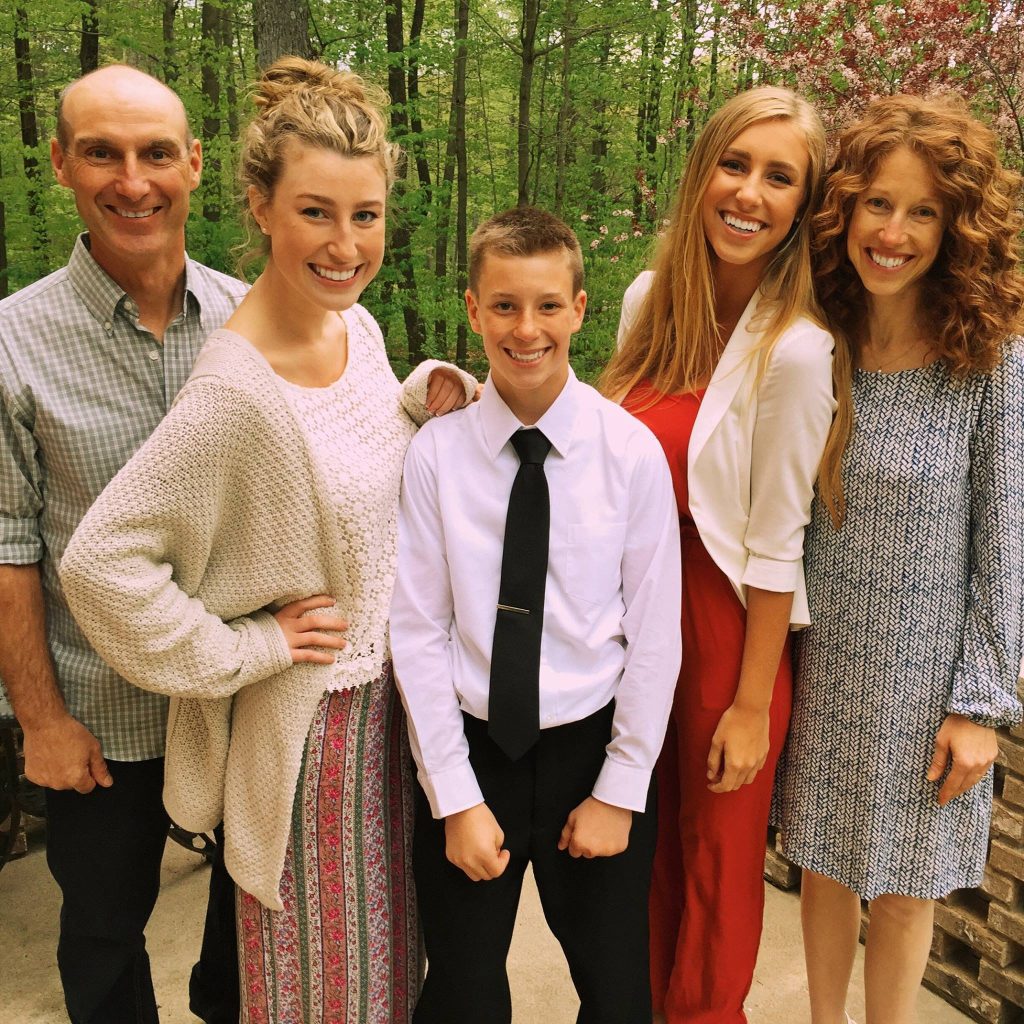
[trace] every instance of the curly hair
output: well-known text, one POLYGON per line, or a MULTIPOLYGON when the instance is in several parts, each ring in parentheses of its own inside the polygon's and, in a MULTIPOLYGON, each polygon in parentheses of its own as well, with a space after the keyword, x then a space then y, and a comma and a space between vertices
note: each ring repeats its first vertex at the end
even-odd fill
POLYGON ((866 323, 867 300, 864 288, 847 255, 847 230, 858 196, 870 186, 886 156, 905 146, 929 166, 944 210, 944 228, 938 256, 923 280, 920 312, 933 332, 933 348, 954 377, 992 370, 1000 362, 1006 338, 1024 327, 1024 277, 1020 273, 1021 243, 1020 176, 1001 165, 995 134, 971 115, 965 103, 955 97, 928 98, 900 95, 877 99, 840 137, 838 152, 827 176, 824 202, 814 218, 813 266, 819 301, 836 341, 834 371, 840 407, 823 463, 832 471, 818 483, 837 525, 842 519, 842 495, 837 454, 841 456, 852 427, 851 366, 866 323))

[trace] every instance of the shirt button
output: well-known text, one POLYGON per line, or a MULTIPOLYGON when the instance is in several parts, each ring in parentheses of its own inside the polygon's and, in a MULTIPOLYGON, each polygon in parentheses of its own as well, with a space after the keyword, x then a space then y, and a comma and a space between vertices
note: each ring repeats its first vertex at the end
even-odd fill
POLYGON ((112 331, 112 323, 109 321, 104 321, 103 326, 104 330, 108 332, 112 331))
POLYGON ((134 314, 136 310, 134 304, 130 301, 126 301, 124 305, 124 310, 130 314, 134 314))
POLYGON ((154 361, 160 360, 160 355, 159 351, 155 350, 151 350, 149 353, 149 358, 154 361))

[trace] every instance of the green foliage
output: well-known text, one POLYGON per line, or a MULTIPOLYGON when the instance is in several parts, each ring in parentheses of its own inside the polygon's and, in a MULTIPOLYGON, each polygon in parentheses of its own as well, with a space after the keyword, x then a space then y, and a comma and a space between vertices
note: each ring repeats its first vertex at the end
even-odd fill
MULTIPOLYGON (((572 360, 583 378, 596 376, 613 345, 621 296, 633 276, 645 266, 694 136, 711 110, 738 88, 770 80, 796 84, 816 100, 830 121, 847 116, 872 94, 938 82, 969 90, 978 110, 997 123, 1011 162, 1021 163, 1024 92, 1020 0, 914 0, 898 5, 878 0, 826 0, 815 6, 788 0, 544 0, 539 4, 532 54, 523 54, 523 0, 472 0, 469 13, 465 149, 468 226, 518 200, 520 156, 526 160, 526 200, 559 211, 578 232, 585 254, 589 308, 572 360), (524 154, 520 154, 518 103, 525 87, 531 93, 524 154)), ((310 0, 310 39, 325 62, 349 67, 386 88, 389 65, 417 74, 418 98, 392 114, 409 161, 392 201, 391 226, 408 228, 409 244, 401 263, 390 259, 364 299, 382 323, 397 365, 409 359, 406 314, 415 310, 424 326, 423 354, 452 356, 464 310, 456 273, 456 185, 443 187, 454 78, 456 0, 426 0, 419 39, 410 42, 415 0, 401 1, 405 47, 389 55, 382 0, 310 0), (429 187, 418 180, 417 159, 428 167, 429 187), (437 262, 438 245, 446 256, 443 273, 437 262)), ((204 140, 206 166, 188 227, 190 255, 230 273, 241 234, 233 157, 250 108, 245 91, 256 73, 251 0, 99 0, 100 61, 133 63, 167 80, 183 98, 195 133, 204 140)), ((83 3, 78 0, 19 0, 28 18, 34 80, 32 98, 40 124, 47 252, 34 245, 18 116, 19 87, 13 61, 14 13, 0 10, 0 42, 8 58, 0 62, 0 173, 11 290, 64 263, 78 228, 73 203, 46 169, 56 93, 77 75, 83 3)), ((468 364, 480 370, 482 355, 470 334, 468 364)))

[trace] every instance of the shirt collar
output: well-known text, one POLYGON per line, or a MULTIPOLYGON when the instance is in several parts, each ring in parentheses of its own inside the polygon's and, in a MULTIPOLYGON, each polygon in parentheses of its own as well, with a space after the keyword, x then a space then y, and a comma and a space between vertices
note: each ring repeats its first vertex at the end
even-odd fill
MULTIPOLYGON (((102 269, 89 250, 88 233, 82 233, 78 237, 68 262, 68 274, 72 285, 93 317, 102 324, 111 323, 118 307, 129 297, 123 288, 102 269)), ((202 283, 192 261, 186 254, 185 261, 185 286, 183 296, 182 314, 187 315, 190 295, 201 310, 202 300, 195 288, 202 283)))
MULTIPOLYGON (((582 397, 582 387, 570 365, 566 383, 561 392, 549 408, 534 426, 541 430, 561 457, 566 457, 572 441, 582 397)), ((496 458, 514 433, 524 426, 506 404, 498 393, 489 373, 479 404, 482 429, 486 448, 492 459, 496 458)))

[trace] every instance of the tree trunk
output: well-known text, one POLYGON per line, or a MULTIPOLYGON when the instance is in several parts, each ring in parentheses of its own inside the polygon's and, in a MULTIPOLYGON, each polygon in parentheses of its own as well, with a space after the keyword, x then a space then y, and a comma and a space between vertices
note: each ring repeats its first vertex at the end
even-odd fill
POLYGON ((222 204, 221 117, 221 79, 226 76, 225 58, 230 36, 229 11, 217 0, 204 0, 201 12, 201 85, 203 100, 203 135, 206 147, 203 208, 203 217, 208 222, 215 223, 220 221, 222 204))
MULTIPOLYGON (((464 117, 466 94, 466 71, 467 65, 466 42, 468 34, 469 0, 455 0, 455 24, 454 69, 444 161, 437 185, 434 204, 437 219, 435 227, 434 266, 436 279, 447 289, 449 231, 451 219, 452 190, 457 162, 464 163, 464 117), (462 156, 460 160, 458 127, 460 108, 462 112, 462 156)), ((447 319, 442 316, 435 319, 434 330, 435 347, 438 352, 447 352, 447 319)))
POLYGON ((388 87, 391 103, 390 110, 392 130, 397 137, 404 138, 408 133, 408 122, 406 76, 404 68, 405 43, 403 23, 403 0, 386 0, 385 13, 386 40, 388 56, 388 87))
POLYGON ((86 6, 81 15, 81 37, 79 55, 80 73, 84 75, 98 68, 99 64, 98 0, 84 0, 86 6))
MULTIPOLYGON (((719 40, 720 28, 720 15, 716 7, 712 30, 712 40, 708 83, 707 104, 709 109, 717 95, 718 83, 719 40)), ((692 145, 696 132, 696 124, 691 122, 688 126, 688 145, 692 145)))
POLYGON ((525 206, 529 203, 530 139, 530 112, 534 71, 536 59, 535 42, 540 10, 540 0, 523 0, 520 40, 521 64, 518 93, 517 153, 518 188, 517 206, 525 206))
POLYGON ((43 189, 38 157, 39 137, 36 111, 34 76, 31 59, 27 11, 19 6, 15 10, 14 33, 14 44, 18 90, 18 102, 23 153, 23 163, 28 187, 27 202, 37 273, 33 276, 40 276, 48 270, 48 252, 49 248, 42 194, 43 189))
POLYGON ((172 86, 177 81, 179 70, 177 62, 175 34, 175 20, 178 7, 178 0, 163 0, 162 15, 162 40, 163 52, 162 63, 164 79, 167 84, 172 86))
POLYGON ((407 54, 407 84, 410 128, 412 133, 411 142, 419 183, 426 193, 426 204, 430 205, 432 201, 431 190, 431 178, 424 138, 424 132, 419 105, 419 48, 425 12, 425 0, 415 0, 407 54))
POLYGON ((565 195, 566 175, 570 151, 570 137, 573 115, 571 81, 573 31, 575 30, 576 12, 573 0, 564 0, 560 78, 561 95, 557 121, 556 140, 556 158, 554 207, 557 214, 562 214, 565 195))
POLYGON ((551 48, 545 47, 542 70, 538 110, 536 137, 530 160, 534 175, 534 182, 530 202, 534 206, 538 205, 540 192, 541 178, 541 173, 543 165, 544 128, 546 123, 546 92, 548 80, 549 53, 551 48))
MULTIPOLYGON (((465 123, 466 106, 467 48, 469 17, 469 0, 457 0, 457 15, 456 38, 457 51, 453 92, 453 106, 455 110, 455 125, 457 169, 456 235, 456 282, 458 294, 463 294, 467 287, 468 247, 468 160, 465 123)), ((459 316, 456 343, 456 361, 459 366, 466 367, 468 330, 465 316, 459 316)))
MULTIPOLYGON (((412 367, 422 361, 426 336, 424 323, 418 312, 415 276, 412 258, 412 232, 408 222, 409 214, 399 201, 397 205, 398 215, 392 232, 390 249, 393 260, 401 276, 401 287, 399 294, 407 340, 408 361, 412 367)), ((387 0, 385 8, 386 39, 389 58, 388 67, 388 84, 391 101, 391 125, 394 140, 402 144, 409 134, 408 103, 404 55, 405 45, 402 15, 402 0, 387 0)), ((404 182, 399 182, 397 191, 403 190, 404 182)))
POLYGON ((313 58, 313 51, 309 36, 309 9, 307 0, 253 0, 253 29, 259 69, 265 69, 281 56, 290 55, 313 58))
MULTIPOLYGON (((605 90, 600 90, 595 100, 593 108, 594 114, 590 150, 591 161, 590 182, 591 191, 602 196, 606 189, 606 178, 604 165, 608 152, 608 135, 609 127, 605 116, 608 104, 607 94, 605 90)), ((602 37, 599 81, 605 81, 611 50, 611 34, 607 33, 602 37)))
MULTIPOLYGON (((10 292, 9 267, 7 244, 6 215, 6 206, 2 198, 0 198, 0 299, 7 297, 10 292)), ((0 168, 0 178, 2 178, 2 168, 0 168)))

